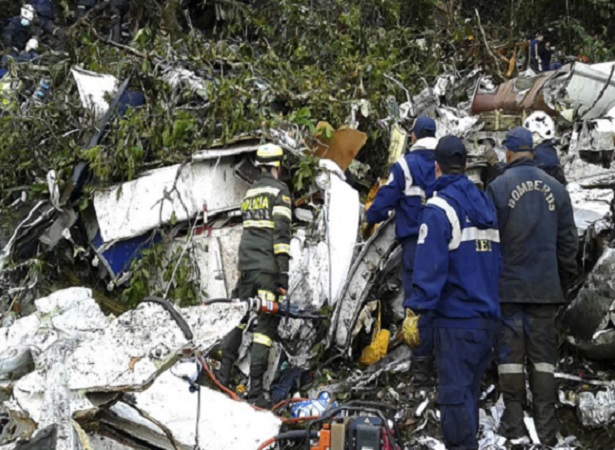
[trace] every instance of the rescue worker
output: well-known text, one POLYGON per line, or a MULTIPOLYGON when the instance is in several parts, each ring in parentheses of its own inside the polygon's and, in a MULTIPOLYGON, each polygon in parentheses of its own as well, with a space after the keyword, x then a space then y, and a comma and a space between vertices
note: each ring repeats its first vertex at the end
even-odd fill
POLYGON ((542 49, 542 44, 544 37, 541 32, 537 32, 535 38, 530 41, 530 68, 537 74, 540 70, 539 57, 541 53, 542 49))
POLYGON ((541 62, 541 68, 543 72, 552 70, 551 67, 552 52, 550 44, 550 42, 546 42, 541 50, 541 52, 539 55, 541 62))
POLYGON ((39 44, 38 41, 39 29, 33 25, 36 13, 31 4, 26 4, 21 8, 20 15, 9 19, 2 33, 2 38, 5 54, 2 59, 2 63, 5 65, 8 55, 20 62, 26 62, 34 59, 39 56, 36 52, 39 44))
MULTIPOLYGON (((396 236, 402 247, 402 280, 404 291, 404 299, 409 299, 412 294, 412 282, 420 215, 422 209, 430 193, 431 186, 435 180, 434 152, 437 142, 435 137, 436 125, 434 119, 420 115, 416 120, 411 131, 410 151, 391 167, 387 183, 378 192, 373 203, 366 213, 366 220, 370 223, 378 223, 384 221, 395 211, 396 229, 396 236)), ((421 319, 421 338, 422 345, 413 352, 413 365, 416 369, 415 381, 420 384, 430 381, 433 371, 433 333, 428 316, 421 319)))
POLYGON ((491 358, 500 318, 500 308, 497 291, 501 263, 499 237, 496 212, 491 200, 471 182, 465 174, 467 152, 461 140, 453 135, 441 138, 435 150, 436 172, 435 192, 424 208, 419 232, 413 281, 414 287, 412 295, 404 304, 407 309, 407 316, 402 326, 403 340, 412 347, 416 344, 418 317, 432 314, 435 340, 435 351, 438 380, 438 402, 440 410, 443 440, 447 449, 478 449, 479 413, 478 405, 481 381, 491 358))
POLYGON ((541 169, 564 185, 567 184, 563 168, 561 167, 557 151, 554 146, 553 140, 555 137, 555 126, 552 118, 542 111, 536 111, 526 118, 523 126, 532 133, 532 137, 534 149, 534 161, 537 167, 541 169))
POLYGON ((63 40, 65 39, 65 33, 63 29, 55 25, 54 21, 55 19, 55 8, 53 2, 50 0, 31 0, 30 4, 37 13, 41 30, 56 38, 63 40))
MULTIPOLYGON (((291 222, 291 195, 287 186, 278 180, 283 152, 279 145, 267 144, 258 148, 256 161, 261 171, 260 179, 248 191, 242 204, 243 232, 240 243, 238 268, 240 275, 235 295, 239 298, 252 298, 257 296, 266 301, 278 301, 278 296, 288 290, 288 275, 290 254, 291 222)), ((258 406, 266 406, 267 402, 264 396, 263 378, 268 365, 268 356, 279 321, 275 316, 261 315, 253 332, 248 400, 258 406)), ((238 356, 238 352, 248 317, 246 317, 242 324, 229 333, 224 339, 221 345, 221 366, 218 373, 218 380, 228 387, 233 366, 238 356)))
MULTIPOLYGON (((128 0, 110 0, 109 4, 111 17, 111 40, 115 42, 119 42, 121 37, 122 25, 125 16, 128 12, 130 5, 128 0)), ((83 18, 87 12, 97 4, 97 0, 79 0, 77 8, 78 8, 78 18, 83 18)))
POLYGON ((500 434, 512 440, 525 439, 524 408, 526 404, 525 369, 529 372, 533 406, 533 417, 541 443, 552 446, 557 443, 558 423, 555 413, 557 394, 554 372, 558 357, 555 329, 555 317, 564 300, 565 287, 575 274, 578 239, 570 198, 564 186, 535 166, 532 148, 532 133, 523 127, 517 127, 508 132, 505 140, 507 169, 489 185, 487 192, 493 200, 497 210, 503 260, 503 268, 499 284, 499 293, 502 310, 503 329, 497 347, 499 382, 506 407, 500 425, 500 434))

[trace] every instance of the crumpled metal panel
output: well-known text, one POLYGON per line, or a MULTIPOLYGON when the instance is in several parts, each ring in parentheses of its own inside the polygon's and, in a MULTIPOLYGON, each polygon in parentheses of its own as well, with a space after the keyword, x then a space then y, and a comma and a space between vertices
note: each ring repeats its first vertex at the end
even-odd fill
POLYGON ((563 323, 570 334, 569 341, 574 345, 594 357, 605 359, 615 358, 615 339, 605 339, 614 332, 615 322, 615 280, 612 276, 615 272, 615 249, 607 248, 599 260, 575 299, 568 308, 563 317, 563 323))
POLYGON ((350 344, 350 332, 377 276, 382 267, 397 244, 395 236, 395 222, 393 216, 390 219, 382 223, 371 238, 367 241, 363 249, 357 257, 353 266, 350 271, 341 297, 336 306, 328 338, 328 343, 333 344, 341 350, 346 350, 350 344))
MULTIPOLYGON (((180 449, 192 450, 197 443, 200 450, 255 449, 267 439, 278 434, 281 426, 281 420, 268 411, 256 411, 249 404, 230 399, 227 395, 201 386, 200 419, 197 423, 198 395, 189 391, 187 383, 174 374, 177 368, 183 374, 188 366, 193 374, 196 370, 195 363, 181 363, 158 377, 151 387, 145 391, 135 394, 136 407, 170 430, 180 449), (196 443, 197 426, 199 433, 199 439, 196 443)), ((134 409, 123 403, 119 403, 103 414, 102 422, 114 428, 127 433, 138 439, 167 450, 174 450, 173 445, 158 426, 140 416, 134 409)))
MULTIPOLYGON (((55 292, 50 296, 36 301, 37 313, 14 322, 13 326, 0 328, 0 356, 18 345, 38 348, 35 356, 36 370, 15 381, 13 392, 15 403, 11 409, 18 408, 38 424, 56 423, 67 430, 71 418, 87 416, 97 411, 100 402, 84 394, 91 393, 119 392, 143 390, 176 359, 179 351, 189 343, 168 312, 158 305, 145 304, 116 318, 103 316, 89 289, 73 288, 55 292)), ((202 306, 178 309, 194 333, 193 343, 203 350, 209 349, 240 322, 246 311, 244 304, 202 306)))
POLYGON ((562 70, 554 73, 558 75, 553 78, 545 88, 544 96, 549 104, 558 105, 562 110, 575 109, 575 119, 596 119, 605 115, 615 104, 615 65, 611 65, 611 70, 607 72, 583 63, 577 62, 572 67, 569 73, 565 74, 562 70))
POLYGON ((590 392, 581 392, 578 396, 579 401, 577 413, 581 422, 585 427, 594 428, 602 427, 614 421, 615 419, 615 389, 608 388, 607 390, 597 392, 595 395, 590 392))
POLYGON ((234 156, 217 160, 208 160, 181 165, 174 165, 152 171, 135 180, 94 192, 94 205, 102 237, 104 242, 138 236, 163 224, 170 223, 173 218, 179 221, 191 219, 206 206, 209 214, 236 209, 240 207, 249 185, 243 181, 234 176, 234 156))
POLYGON ((615 118, 606 118, 600 119, 585 120, 579 123, 575 123, 569 146, 569 150, 571 154, 577 154, 580 152, 589 152, 611 151, 615 150, 615 118))

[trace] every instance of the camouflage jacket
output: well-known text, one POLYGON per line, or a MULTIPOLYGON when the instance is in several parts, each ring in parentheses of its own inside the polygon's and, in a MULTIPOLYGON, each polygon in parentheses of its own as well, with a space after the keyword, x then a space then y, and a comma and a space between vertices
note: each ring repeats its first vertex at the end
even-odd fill
POLYGON ((261 177, 248 191, 242 204, 243 232, 239 248, 239 260, 238 267, 239 271, 256 269, 276 274, 288 271, 290 252, 291 224, 291 195, 288 186, 265 172, 261 177))

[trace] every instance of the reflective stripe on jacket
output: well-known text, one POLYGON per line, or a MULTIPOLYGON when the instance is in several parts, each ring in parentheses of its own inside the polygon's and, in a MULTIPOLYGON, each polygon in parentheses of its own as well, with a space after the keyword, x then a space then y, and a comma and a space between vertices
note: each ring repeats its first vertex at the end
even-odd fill
POLYGON ((291 224, 292 216, 291 207, 292 201, 290 191, 286 185, 265 172, 247 193, 242 204, 243 232, 239 248, 239 270, 252 270, 257 269, 273 273, 288 272, 288 260, 290 252, 291 224))
POLYGON ((430 195, 430 188, 435 179, 435 165, 434 150, 439 140, 430 137, 417 140, 408 153, 391 167, 387 183, 379 190, 373 203, 366 213, 366 220, 371 223, 378 223, 385 220, 394 209, 396 216, 396 234, 399 241, 418 235, 420 213, 427 199, 430 195))
POLYGON ((491 182, 487 190, 497 208, 504 265, 500 281, 499 292, 501 302, 518 303, 560 303, 564 301, 561 285, 566 283, 576 272, 576 256, 578 244, 578 237, 570 198, 564 186, 537 168, 533 160, 522 158, 508 165, 504 173, 491 182))
POLYGON ((444 175, 437 180, 434 187, 437 191, 424 208, 418 239, 413 281, 414 293, 403 305, 417 311, 433 311, 435 327, 458 327, 491 328, 500 314, 498 295, 498 280, 501 266, 500 241, 495 209, 489 198, 475 187, 465 175, 444 175))

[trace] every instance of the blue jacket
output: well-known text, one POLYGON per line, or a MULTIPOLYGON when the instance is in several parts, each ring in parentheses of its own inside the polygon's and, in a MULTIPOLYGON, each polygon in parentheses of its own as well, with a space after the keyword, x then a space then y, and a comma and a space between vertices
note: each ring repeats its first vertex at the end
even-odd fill
POLYGON ((33 37, 38 36, 38 30, 33 24, 29 27, 24 27, 21 23, 21 19, 19 15, 10 19, 8 19, 2 33, 2 39, 5 49, 9 49, 12 54, 17 54, 25 49, 27 42, 33 37))
POLYGON ((532 39, 530 42, 530 58, 533 59, 538 59, 539 55, 536 52, 536 47, 538 47, 538 51, 540 52, 542 44, 538 39, 532 39))
POLYGON ((546 140, 534 148, 534 161, 538 167, 561 183, 566 185, 567 183, 563 169, 560 165, 558 154, 553 144, 552 140, 546 140))
POLYGON ((53 21, 55 16, 55 11, 53 3, 51 0, 30 0, 29 2, 34 8, 41 21, 46 20, 53 21))
POLYGON ((538 168, 532 160, 523 158, 510 163, 504 173, 491 182, 487 190, 497 208, 504 265, 499 286, 500 302, 507 303, 553 304, 564 302, 562 284, 567 284, 576 273, 576 258, 578 243, 578 237, 570 198, 564 186, 538 168))
POLYGON ((492 329, 501 315, 498 297, 498 281, 501 264, 499 237, 496 212, 491 200, 464 175, 445 175, 438 178, 434 186, 435 193, 424 208, 418 240, 413 282, 414 290, 412 297, 405 302, 404 306, 424 313, 433 314, 434 327, 477 328, 492 329))
POLYGON ((418 233, 420 214, 426 199, 430 197, 431 186, 435 179, 435 163, 434 150, 437 144, 437 139, 432 137, 418 139, 408 153, 391 167, 387 183, 378 192, 374 201, 366 214, 367 221, 371 223, 378 223, 388 219, 390 211, 395 210, 396 218, 396 231, 397 239, 401 242, 409 238, 416 237, 418 233))

